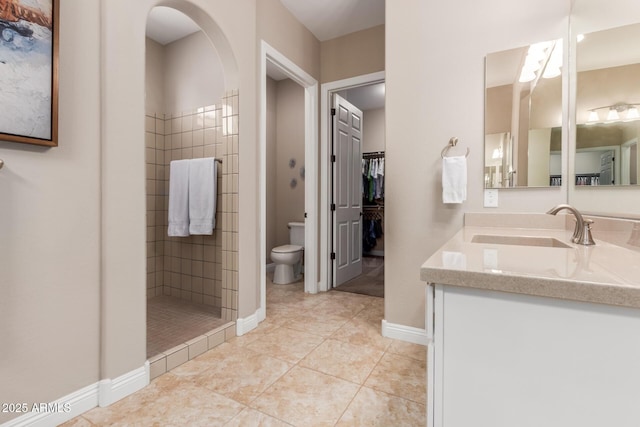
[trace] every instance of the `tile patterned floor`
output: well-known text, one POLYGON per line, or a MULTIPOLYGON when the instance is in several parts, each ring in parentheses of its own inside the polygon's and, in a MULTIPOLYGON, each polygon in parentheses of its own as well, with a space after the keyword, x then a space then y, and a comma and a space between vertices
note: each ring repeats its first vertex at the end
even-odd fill
POLYGON ((380 330, 383 313, 383 298, 334 291, 312 295, 304 294, 302 282, 291 285, 267 285, 267 319, 254 330, 243 336, 234 338, 161 376, 144 389, 106 408, 96 408, 66 423, 64 427, 83 426, 255 426, 424 426, 426 418, 426 354, 425 347, 381 337, 380 330))
POLYGON ((147 300, 147 357, 150 358, 227 323, 221 319, 220 308, 185 301, 175 297, 165 296, 157 296, 147 300))

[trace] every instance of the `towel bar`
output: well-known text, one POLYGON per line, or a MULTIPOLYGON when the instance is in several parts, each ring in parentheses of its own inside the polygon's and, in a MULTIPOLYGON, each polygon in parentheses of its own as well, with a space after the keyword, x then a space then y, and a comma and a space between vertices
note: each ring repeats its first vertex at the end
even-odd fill
MULTIPOLYGON (((443 159, 446 155, 449 149, 456 146, 458 142, 458 138, 456 137, 451 137, 447 145, 445 146, 441 152, 441 156, 443 159)), ((468 157, 470 153, 470 150, 467 146, 465 157, 468 157)))

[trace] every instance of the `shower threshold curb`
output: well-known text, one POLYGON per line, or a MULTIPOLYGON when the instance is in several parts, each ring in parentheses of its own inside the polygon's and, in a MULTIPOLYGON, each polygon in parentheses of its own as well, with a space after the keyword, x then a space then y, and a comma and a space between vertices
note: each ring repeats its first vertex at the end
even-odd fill
POLYGON ((214 348, 236 336, 235 321, 231 321, 195 338, 161 353, 148 359, 150 366, 150 381, 198 356, 214 348))

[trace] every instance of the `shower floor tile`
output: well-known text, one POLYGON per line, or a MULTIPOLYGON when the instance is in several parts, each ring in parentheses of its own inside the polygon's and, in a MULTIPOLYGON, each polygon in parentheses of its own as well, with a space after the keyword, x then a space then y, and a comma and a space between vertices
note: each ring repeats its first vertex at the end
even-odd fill
POLYGON ((228 323, 221 319, 221 309, 216 307, 191 302, 168 296, 158 296, 147 300, 147 357, 150 358, 223 325, 228 323))

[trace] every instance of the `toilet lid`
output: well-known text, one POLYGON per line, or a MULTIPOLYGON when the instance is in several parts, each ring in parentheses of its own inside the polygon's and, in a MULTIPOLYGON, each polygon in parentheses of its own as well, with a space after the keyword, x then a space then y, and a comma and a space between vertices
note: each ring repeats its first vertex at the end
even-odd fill
POLYGON ((279 246, 272 249, 272 252, 281 253, 290 253, 297 252, 303 249, 303 247, 298 245, 281 245, 283 246, 279 246))

